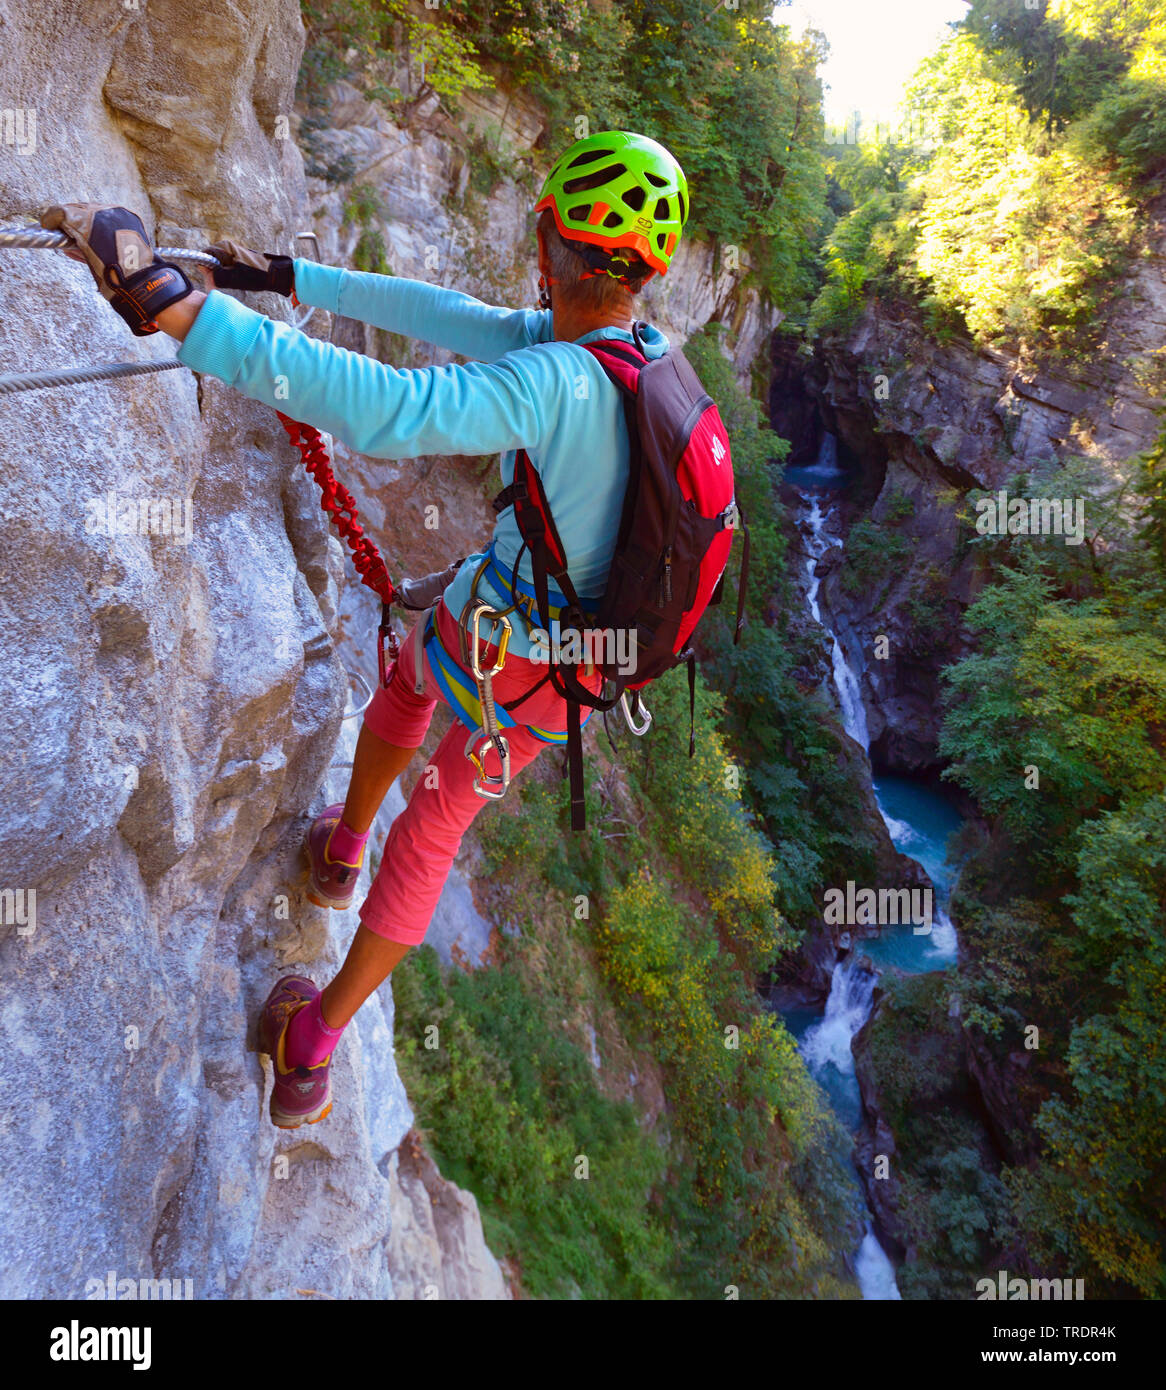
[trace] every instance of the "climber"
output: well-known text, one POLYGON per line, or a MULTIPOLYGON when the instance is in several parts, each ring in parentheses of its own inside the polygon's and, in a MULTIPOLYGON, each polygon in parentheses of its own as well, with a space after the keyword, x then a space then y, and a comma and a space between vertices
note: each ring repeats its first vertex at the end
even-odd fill
MULTIPOLYGON (((67 232, 113 306, 139 335, 161 330, 181 341, 180 361, 340 438, 354 450, 376 457, 502 454, 502 480, 513 482, 516 452, 524 448, 542 480, 578 595, 602 595, 614 553, 629 465, 629 438, 620 392, 585 344, 605 339, 636 346, 648 362, 665 354, 669 342, 654 326, 633 322, 634 296, 651 275, 667 273, 689 211, 686 180, 674 157, 656 141, 629 132, 605 132, 577 142, 553 166, 536 205, 540 309, 506 310, 422 281, 347 271, 221 242, 210 248, 222 261, 200 293, 177 267, 156 259, 140 220, 126 210, 77 203, 51 209, 41 223, 67 232), (214 289, 267 290, 474 358, 469 364, 402 370, 308 337, 214 289)), ((532 659, 531 624, 514 620, 507 635, 494 614, 531 615, 532 574, 511 506, 500 510, 491 544, 409 594, 409 607, 426 608, 364 716, 346 800, 319 815, 307 833, 311 901, 339 910, 350 906, 375 814, 421 744, 439 699, 481 722, 470 652, 485 669, 500 665, 491 692, 505 719, 505 744, 485 739, 474 760, 467 755, 466 732, 455 719, 392 828, 345 963, 325 989, 293 974, 278 981, 260 1012, 258 1041, 274 1062, 271 1120, 284 1129, 319 1121, 331 1110, 330 1064, 350 1018, 426 932, 462 837, 493 786, 530 763, 549 742, 563 741, 565 701, 547 678, 548 666, 532 659), (488 606, 486 631, 476 631, 471 599, 488 606)), ((586 688, 599 691, 600 675, 580 667, 586 688)))

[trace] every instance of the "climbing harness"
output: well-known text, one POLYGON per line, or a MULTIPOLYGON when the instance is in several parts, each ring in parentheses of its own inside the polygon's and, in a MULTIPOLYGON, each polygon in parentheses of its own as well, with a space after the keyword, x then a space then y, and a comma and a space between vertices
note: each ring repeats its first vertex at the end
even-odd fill
MULTIPOLYGON (((415 694, 424 694, 424 667, 426 659, 441 692, 456 718, 470 730, 464 754, 476 769, 474 792, 486 799, 497 800, 504 796, 510 781, 510 749, 504 730, 519 726, 512 713, 550 679, 550 671, 509 704, 499 704, 494 697, 493 680, 503 668, 513 627, 512 615, 523 611, 519 603, 500 610, 477 595, 479 582, 493 563, 493 545, 472 578, 471 594, 459 618, 459 643, 457 655, 448 650, 437 628, 436 608, 432 606, 414 628, 410 639, 415 645, 415 694), (500 774, 487 774, 484 760, 491 746, 499 757, 500 774), (487 648, 496 648, 492 661, 487 659, 487 648)), ((561 745, 568 739, 567 731, 546 729, 527 724, 525 730, 541 742, 561 745)))

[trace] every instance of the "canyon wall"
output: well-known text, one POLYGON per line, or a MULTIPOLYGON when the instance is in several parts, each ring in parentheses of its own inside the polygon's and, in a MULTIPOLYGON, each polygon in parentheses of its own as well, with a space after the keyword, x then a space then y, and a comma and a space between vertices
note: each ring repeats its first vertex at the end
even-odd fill
MULTIPOLYGON (((356 913, 330 914, 307 903, 301 841, 311 816, 344 787, 330 763, 350 759, 355 722, 342 720, 348 685, 339 613, 347 563, 326 530, 316 495, 271 410, 179 369, 147 378, 2 396, 3 692, 4 921, 0 934, 4 1147, 0 1229, 3 1297, 84 1297, 90 1279, 190 1279, 195 1297, 506 1297, 506 1282, 483 1242, 476 1205, 418 1158, 409 1105, 393 1060, 392 992, 386 987, 361 1010, 336 1057, 334 1114, 310 1130, 276 1131, 265 1113, 271 1070, 254 1052, 253 1017, 276 976, 298 968, 322 980, 338 965, 356 924, 356 913), (121 502, 167 501, 173 525, 123 530, 121 502)), ((0 4, 0 89, 23 138, 0 145, 0 224, 22 226, 53 201, 100 200, 135 208, 161 243, 198 246, 222 234, 259 247, 285 245, 302 226, 308 199, 300 154, 288 133, 303 36, 296 0, 100 7, 72 0, 52 7, 0 4)), ((136 340, 102 301, 85 269, 50 251, 1 252, 0 357, 6 371, 173 357, 174 343, 162 336, 136 340)), ((443 907, 451 939, 464 923, 465 884, 453 883, 443 907)))
POLYGON ((1166 197, 1159 197, 1147 208, 1145 246, 1116 292, 1105 328, 1105 347, 1095 358, 1033 367, 1002 351, 940 341, 911 320, 870 307, 850 334, 826 338, 808 358, 777 337, 771 401, 776 427, 793 440, 800 462, 813 455, 823 427, 836 435, 842 456, 859 474, 847 521, 865 513, 905 544, 872 583, 846 585, 841 552, 822 587, 822 602, 861 681, 874 761, 888 770, 919 774, 935 766, 941 668, 963 654, 960 618, 983 580, 973 549, 962 542, 955 513, 967 488, 999 489, 1009 476, 1047 460, 1086 456, 1112 468, 1150 445, 1159 431, 1161 351, 1166 335, 1166 197), (877 659, 877 637, 887 637, 887 659, 877 659))

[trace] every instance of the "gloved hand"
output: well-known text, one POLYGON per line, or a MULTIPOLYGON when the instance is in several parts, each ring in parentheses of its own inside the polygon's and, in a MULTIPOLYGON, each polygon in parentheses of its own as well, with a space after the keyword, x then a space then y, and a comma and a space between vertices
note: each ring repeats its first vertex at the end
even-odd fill
POLYGON ((137 336, 147 336, 159 331, 154 319, 159 312, 193 293, 193 285, 180 268, 157 258, 140 218, 129 209, 92 203, 72 203, 50 207, 40 217, 41 226, 68 234, 77 253, 74 258, 85 259, 101 292, 137 336))
POLYGON ((402 579, 396 588, 397 602, 403 607, 412 611, 425 611, 436 603, 448 585, 453 581, 464 562, 464 557, 453 562, 444 571, 438 572, 416 579, 402 579))
POLYGON ((289 256, 271 253, 259 253, 224 239, 205 248, 211 254, 216 256, 222 264, 211 272, 215 287, 245 291, 272 291, 290 298, 294 292, 294 260, 289 256))

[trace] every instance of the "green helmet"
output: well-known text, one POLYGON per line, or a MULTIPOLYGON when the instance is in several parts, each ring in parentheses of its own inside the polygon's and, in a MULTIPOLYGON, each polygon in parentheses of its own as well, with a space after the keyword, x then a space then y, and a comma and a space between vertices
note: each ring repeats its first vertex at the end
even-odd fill
POLYGON ((637 252, 648 266, 662 275, 666 273, 688 216, 688 193, 686 177, 674 157, 658 142, 634 132, 610 131, 593 134, 571 146, 552 166, 534 210, 552 209, 558 231, 565 239, 587 243, 609 252, 625 247, 637 252))

